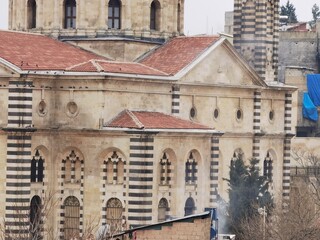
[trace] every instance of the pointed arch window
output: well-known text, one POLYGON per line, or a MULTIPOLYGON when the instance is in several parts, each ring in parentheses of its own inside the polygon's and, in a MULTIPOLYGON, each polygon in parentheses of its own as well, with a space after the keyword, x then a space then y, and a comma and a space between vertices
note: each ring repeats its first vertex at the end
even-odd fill
POLYGON ((166 221, 166 217, 169 206, 167 199, 163 198, 159 201, 158 208, 158 222, 161 222, 166 221))
POLYGON ((171 162, 169 158, 168 159, 168 154, 164 152, 164 153, 160 161, 160 181, 161 185, 169 185, 171 181, 171 176, 170 176, 172 171, 171 166, 171 162))
POLYGON ((30 222, 30 233, 32 237, 32 239, 40 239, 41 237, 41 228, 42 230, 41 223, 41 210, 42 206, 41 204, 41 200, 39 196, 35 196, 31 199, 30 208, 29 220, 30 222))
POLYGON ((118 0, 110 0, 108 6, 108 28, 113 29, 120 29, 121 27, 121 2, 118 0))
POLYGON ((153 30, 159 30, 160 24, 160 5, 159 1, 155 0, 153 1, 152 2, 150 8, 150 29, 153 30))
POLYGON ((116 198, 112 198, 108 200, 106 208, 106 217, 107 225, 109 226, 109 230, 112 234, 120 232, 122 229, 123 209, 123 208, 122 204, 120 200, 116 198))
POLYGON ((186 216, 194 214, 195 208, 195 203, 193 198, 191 197, 190 197, 186 200, 185 205, 185 216, 186 216))
POLYGON ((44 160, 42 156, 41 156, 39 151, 37 148, 36 152, 31 161, 31 182, 43 182, 44 174, 44 160))
POLYGON ((267 154, 264 160, 263 170, 263 174, 266 178, 267 180, 272 181, 273 169, 273 162, 269 152, 267 152, 267 154))
POLYGON ((122 184, 124 181, 124 167, 125 163, 119 152, 113 151, 111 156, 108 157, 104 162, 105 169, 104 169, 106 181, 107 184, 122 184))
POLYGON ((65 7, 64 5, 65 11, 65 17, 64 26, 66 29, 69 28, 75 29, 76 27, 76 1, 74 0, 65 0, 65 7))
POLYGON ((27 5, 27 28, 30 29, 36 28, 36 19, 37 5, 35 0, 28 0, 27 5))
POLYGON ((64 239, 74 239, 80 236, 80 204, 79 200, 75 197, 74 196, 70 196, 65 199, 64 204, 64 239))
POLYGON ((67 183, 80 183, 82 178, 83 164, 83 160, 80 160, 79 155, 78 157, 74 150, 71 150, 70 154, 62 161, 63 163, 63 169, 64 173, 62 177, 64 178, 64 182, 67 183))
POLYGON ((197 162, 195 158, 194 159, 194 155, 191 151, 189 157, 187 160, 185 166, 185 180, 186 184, 196 184, 197 180, 197 162))

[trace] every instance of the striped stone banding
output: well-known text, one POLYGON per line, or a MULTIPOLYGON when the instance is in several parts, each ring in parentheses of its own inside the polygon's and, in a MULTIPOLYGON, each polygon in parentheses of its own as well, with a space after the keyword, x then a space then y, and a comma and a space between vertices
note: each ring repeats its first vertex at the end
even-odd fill
POLYGON ((283 160, 283 171, 282 190, 283 202, 288 204, 290 192, 290 172, 291 166, 290 161, 291 155, 291 138, 285 138, 284 141, 283 147, 284 147, 283 151, 284 155, 283 160))
POLYGON ((154 140, 152 136, 147 136, 146 135, 142 136, 130 137, 130 159, 128 169, 129 169, 128 180, 128 194, 127 198, 128 204, 128 219, 129 225, 135 225, 133 226, 149 224, 152 222, 152 214, 153 196, 152 192, 154 177, 154 172, 153 170, 154 166, 153 162, 154 140), (139 174, 136 172, 142 170, 139 174), (142 213, 139 209, 143 209, 142 213))
POLYGON ((261 129, 261 92, 257 91, 255 91, 254 94, 254 108, 253 115, 254 113, 253 120, 253 132, 255 133, 259 133, 261 129))
POLYGON ((174 115, 179 115, 180 111, 180 86, 176 85, 175 84, 172 88, 172 109, 171 113, 174 115))
POLYGON ((284 129, 285 133, 289 133, 291 132, 291 128, 292 110, 292 94, 290 93, 286 93, 285 96, 285 103, 284 120, 284 129))
POLYGON ((25 129, 32 125, 32 81, 19 81, 9 80, 8 103, 8 128, 14 128, 16 129, 15 133, 8 132, 7 135, 6 172, 5 217, 6 225, 11 227, 6 231, 10 232, 10 237, 18 239, 21 235, 21 231, 25 231, 21 227, 21 225, 29 226, 29 217, 30 203, 30 197, 31 193, 30 186, 31 148, 32 137, 25 129))
MULTIPOLYGON (((65 187, 65 183, 66 171, 70 171, 70 182, 74 184, 78 184, 80 189, 71 189, 74 191, 78 192, 78 194, 74 194, 74 196, 81 196, 78 200, 80 204, 80 225, 79 223, 80 238, 82 235, 84 230, 83 221, 84 221, 83 217, 84 213, 82 203, 83 205, 84 183, 84 160, 80 160, 76 151, 71 151, 70 155, 61 161, 60 166, 60 172, 58 180, 58 188, 60 195, 60 199, 65 199, 70 196, 65 196, 66 189, 65 187), (70 160, 70 169, 66 169, 66 162, 70 160), (76 179, 76 172, 80 170, 80 179, 76 179), (76 180, 81 180, 77 183, 76 180), (80 163, 78 167, 77 165, 80 163)), ((61 202, 60 208, 57 212, 59 221, 59 232, 60 234, 59 239, 64 239, 64 222, 65 224, 64 217, 64 202, 61 202)))
POLYGON ((262 79, 270 81, 277 80, 278 48, 279 35, 278 31, 279 17, 278 8, 279 10, 279 0, 272 1, 272 2, 265 0, 250 1, 234 0, 234 45, 238 52, 242 54, 242 50, 251 52, 243 54, 250 57, 247 60, 251 62, 253 66, 262 79), (272 56, 268 63, 267 59, 267 52, 272 51, 272 56), (269 78, 273 77, 273 79, 269 79, 269 78), (267 75, 268 79, 266 79, 267 75))
POLYGON ((211 152, 210 171, 210 206, 213 207, 217 207, 218 193, 219 170, 219 138, 213 138, 215 137, 211 138, 211 152))

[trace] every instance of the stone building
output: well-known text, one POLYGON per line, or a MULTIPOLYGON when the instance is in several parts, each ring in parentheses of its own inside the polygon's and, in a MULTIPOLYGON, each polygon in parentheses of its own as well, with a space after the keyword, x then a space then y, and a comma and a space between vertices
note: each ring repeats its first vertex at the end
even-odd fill
MULTIPOLYGON (((51 233, 62 239, 68 239, 73 234, 84 236, 87 232, 89 223, 108 226, 110 233, 123 228, 155 223, 166 219, 202 212, 205 207, 216 207, 218 194, 227 199, 227 183, 222 179, 228 177, 230 160, 241 151, 246 160, 252 157, 260 159, 261 172, 267 173, 271 178, 274 193, 280 200, 289 198, 292 95, 295 88, 280 83, 263 80, 265 76, 274 76, 275 72, 259 75, 226 39, 217 36, 173 37, 183 32, 183 1, 122 1, 100 1, 96 4, 80 1, 27 1, 22 5, 21 1, 11 0, 10 5, 10 29, 29 32, 0 31, 0 107, 5 110, 0 112, 1 171, 0 186, 0 214, 5 218, 9 233, 17 236, 31 229, 20 229, 39 218, 39 206, 49 201, 53 203, 53 208, 45 217, 44 235, 51 233), (44 33, 59 39, 53 39, 38 33, 44 33), (121 20, 117 23, 118 9, 121 20), (80 44, 87 50, 79 49, 80 44)), ((34 228, 32 232, 37 233, 42 229, 34 228)))

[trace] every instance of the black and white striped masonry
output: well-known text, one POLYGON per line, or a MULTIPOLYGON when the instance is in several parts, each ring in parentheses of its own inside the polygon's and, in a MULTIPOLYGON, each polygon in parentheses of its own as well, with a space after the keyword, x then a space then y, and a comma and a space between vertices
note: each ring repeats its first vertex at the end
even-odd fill
POLYGON ((268 81, 273 81, 277 80, 278 70, 277 72, 278 58, 279 28, 279 0, 258 0, 254 1, 244 0, 234 0, 234 45, 237 50, 250 64, 253 67, 263 80, 268 81))
POLYGON ((282 193, 284 202, 285 202, 289 201, 290 191, 290 169, 291 147, 291 141, 292 135, 291 130, 292 108, 292 94, 290 93, 286 93, 285 95, 285 99, 284 126, 284 130, 286 135, 283 146, 284 147, 283 154, 284 152, 283 161, 283 174, 282 193))
POLYGON ((172 115, 177 116, 179 115, 180 111, 180 86, 176 85, 175 84, 172 88, 172 112, 171 110, 172 115))
POLYGON ((5 217, 6 225, 10 227, 10 235, 14 238, 21 239, 21 234, 22 234, 29 229, 21 226, 29 226, 29 218, 24 216, 29 216, 30 200, 30 177, 31 155, 31 133, 35 130, 32 126, 32 81, 24 80, 17 81, 11 80, 9 81, 8 104, 8 126, 2 130, 7 131, 7 157, 6 180, 6 210, 5 217))
POLYGON ((133 227, 149 224, 152 222, 152 213, 153 197, 152 192, 154 176, 154 165, 153 161, 154 153, 154 139, 152 135, 137 135, 130 138, 130 151, 128 188, 128 219, 133 227))
POLYGON ((259 159, 260 155, 260 139, 259 135, 261 132, 261 92, 259 91, 255 91, 254 94, 254 110, 253 115, 254 113, 253 120, 253 129, 254 135, 253 142, 252 157, 258 159, 259 159))
POLYGON ((213 207, 217 207, 218 190, 219 170, 219 138, 215 137, 212 137, 211 140, 211 152, 210 171, 210 206, 213 207))

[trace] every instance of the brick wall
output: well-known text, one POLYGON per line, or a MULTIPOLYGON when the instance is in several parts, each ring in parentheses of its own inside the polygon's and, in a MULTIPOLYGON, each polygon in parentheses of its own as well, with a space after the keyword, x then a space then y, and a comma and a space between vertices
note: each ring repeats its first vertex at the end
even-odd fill
POLYGON ((135 232, 135 240, 178 240, 176 239, 183 240, 203 240, 210 239, 210 229, 211 221, 210 217, 204 219, 198 218, 200 219, 193 219, 193 222, 173 222, 166 225, 158 226, 158 229, 153 229, 139 230, 135 232))

